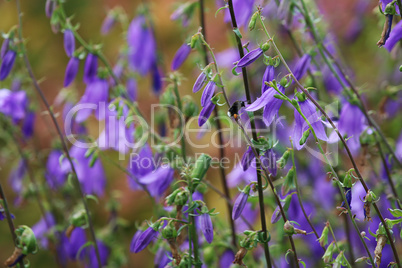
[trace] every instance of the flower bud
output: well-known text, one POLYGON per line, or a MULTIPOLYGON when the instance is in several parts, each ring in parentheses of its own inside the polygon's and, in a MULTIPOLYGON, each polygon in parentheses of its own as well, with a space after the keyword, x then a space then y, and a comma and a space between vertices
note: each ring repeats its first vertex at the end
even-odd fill
POLYGON ((269 50, 270 46, 269 42, 264 43, 261 47, 262 51, 265 52, 268 50, 269 50))
POLYGON ((277 168, 279 169, 283 169, 286 164, 288 160, 290 155, 290 151, 288 150, 286 150, 280 159, 277 160, 277 168))
POLYGON ((286 195, 289 191, 294 185, 294 176, 295 174, 293 166, 288 172, 284 179, 284 182, 282 186, 282 195, 286 195))
POLYGON ((200 38, 200 34, 198 33, 194 35, 193 35, 190 42, 190 46, 193 50, 194 49, 200 38))
POLYGON ((73 31, 70 29, 65 29, 64 32, 64 48, 66 53, 68 57, 72 57, 73 54, 75 50, 75 39, 73 31))
POLYGON ((396 15, 396 9, 394 4, 396 3, 392 2, 390 3, 388 3, 385 8, 384 10, 384 14, 387 15, 396 15))
POLYGON ((206 82, 207 80, 207 76, 205 72, 203 71, 202 71, 196 80, 196 82, 194 84, 192 92, 195 93, 202 89, 202 88, 206 82))
POLYGON ((172 223, 170 224, 169 224, 164 228, 163 228, 161 233, 164 238, 169 240, 170 239, 175 239, 177 237, 177 233, 176 229, 172 223))
POLYGON ((211 218, 209 214, 207 213, 200 215, 200 228, 202 231, 207 242, 210 243, 213 241, 213 227, 211 218))
POLYGON ((17 53, 13 50, 9 49, 5 54, 2 62, 0 68, 0 81, 2 81, 6 79, 13 67, 16 57, 17 53))
POLYGON ((70 221, 71 225, 72 225, 75 227, 81 227, 87 224, 87 216, 84 209, 80 209, 71 216, 70 221))
POLYGON ((280 84, 282 87, 286 87, 289 86, 288 78, 286 76, 282 78, 280 82, 280 84))
POLYGON ((30 254, 34 254, 38 251, 38 246, 36 238, 34 233, 31 228, 25 225, 21 225, 23 226, 19 226, 15 231, 16 236, 17 234, 17 247, 22 249, 22 254, 26 255, 30 254))
POLYGON ((252 16, 249 22, 248 28, 250 32, 251 31, 255 28, 255 27, 259 12, 257 10, 252 16))
POLYGON ((299 142, 300 145, 304 145, 306 142, 310 134, 310 129, 309 129, 305 131, 304 132, 299 142))
POLYGON ((179 193, 183 190, 181 188, 174 190, 172 193, 165 198, 166 202, 166 204, 170 206, 171 205, 173 205, 176 197, 178 193, 179 193))
POLYGON ((76 76, 78 72, 79 68, 79 59, 75 57, 71 57, 67 65, 65 74, 64 87, 67 87, 72 83, 76 76))
POLYGON ((183 206, 187 203, 189 196, 188 192, 183 190, 179 192, 176 196, 174 202, 175 205, 179 206, 183 206))
POLYGON ((132 245, 130 250, 135 253, 137 253, 141 251, 147 247, 150 243, 158 234, 157 228, 153 227, 155 226, 150 226, 150 227, 140 234, 141 235, 135 236, 133 238, 132 245))
POLYGON ((204 176, 209 168, 212 159, 209 155, 205 154, 201 154, 197 159, 194 165, 194 167, 191 174, 191 178, 201 180, 204 176))
POLYGON ((334 246, 334 242, 331 242, 331 243, 327 248, 322 258, 324 262, 324 263, 328 263, 332 260, 332 256, 335 250, 336 250, 334 246))
POLYGON ((233 206, 232 215, 232 219, 234 220, 238 219, 241 215, 244 208, 247 203, 250 191, 251 190, 249 185, 247 185, 244 189, 239 195, 236 200, 233 206))
POLYGON ((190 118, 197 115, 199 111, 198 112, 198 107, 195 103, 190 96, 186 96, 182 99, 184 100, 183 107, 183 112, 186 118, 190 118), (189 98, 186 98, 187 97, 189 98))
POLYGON ((323 230, 321 235, 318 240, 321 246, 321 247, 325 247, 328 243, 329 226, 329 224, 327 221, 326 225, 323 230))
POLYGON ((166 105, 170 105, 174 106, 175 104, 175 99, 171 91, 170 90, 166 90, 162 95, 161 93, 160 100, 160 104, 166 105))
POLYGON ((284 230, 285 234, 289 235, 290 236, 296 234, 294 226, 288 221, 286 221, 284 225, 284 230))

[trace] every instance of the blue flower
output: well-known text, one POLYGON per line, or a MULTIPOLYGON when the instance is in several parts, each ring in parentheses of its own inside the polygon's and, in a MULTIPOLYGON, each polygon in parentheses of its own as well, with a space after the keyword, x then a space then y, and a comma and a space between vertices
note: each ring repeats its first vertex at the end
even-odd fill
POLYGON ((208 101, 210 102, 207 102, 206 106, 203 107, 200 113, 198 120, 198 124, 200 127, 203 126, 208 119, 212 113, 215 107, 215 105, 212 101, 208 101))
POLYGON ((8 116, 14 121, 18 121, 25 118, 26 114, 26 110, 28 102, 28 98, 27 97, 25 91, 15 91, 13 92, 7 89, 0 89, 0 113, 2 113, 7 116, 8 116))
MULTIPOLYGON (((264 107, 263 116, 263 120, 267 127, 268 126, 273 122, 275 118, 278 114, 280 107, 283 101, 280 99, 275 98, 274 95, 280 94, 273 88, 268 88, 261 96, 245 109, 247 111, 256 111, 264 107)), ((279 86, 279 89, 283 94, 285 90, 283 87, 279 86)))
MULTIPOLYGON (((78 104, 89 104, 96 105, 92 108, 95 108, 95 115, 98 120, 103 120, 105 117, 105 113, 100 110, 100 107, 105 107, 106 108, 108 101, 109 86, 107 80, 103 79, 96 78, 89 83, 84 94, 80 100, 78 104)), ((88 108, 82 108, 78 110, 76 117, 76 122, 80 123, 85 121, 89 117, 93 110, 94 109, 88 108)))
POLYGON ((26 139, 32 137, 34 130, 34 125, 36 116, 34 112, 33 111, 29 111, 26 115, 22 126, 22 132, 26 139))
POLYGON ((238 219, 241 215, 246 204, 249 196, 250 190, 250 186, 247 185, 243 191, 239 194, 233 206, 232 215, 232 219, 234 220, 238 219))
POLYGON ((206 82, 207 80, 207 76, 203 70, 197 78, 195 83, 194 84, 193 89, 193 93, 195 93, 202 89, 202 88, 206 82))
POLYGON ((68 57, 72 57, 73 54, 75 50, 75 39, 74 34, 71 29, 66 29, 64 32, 64 48, 66 53, 68 57))
POLYGON ((113 26, 115 25, 116 21, 116 16, 113 12, 109 12, 105 18, 102 24, 101 29, 101 34, 104 35, 108 34, 113 26))
POLYGON ((390 53, 393 48, 402 38, 402 21, 401 21, 397 23, 392 30, 389 35, 389 37, 384 45, 384 49, 385 47, 390 53))
POLYGON ((172 256, 171 252, 167 251, 161 247, 160 247, 155 255, 154 262, 155 268, 165 268, 171 261, 172 260, 168 257, 172 257, 172 256))
POLYGON ((11 41, 9 38, 5 38, 3 42, 1 47, 0 54, 1 59, 3 59, 4 58, 6 53, 9 49, 9 48, 11 41))
POLYGON ((207 242, 210 243, 213 241, 213 227, 211 218, 209 214, 208 213, 204 213, 199 216, 200 229, 201 229, 207 242))
POLYGON ((100 257, 101 265, 98 264, 98 262, 96 254, 95 249, 92 244, 91 247, 90 245, 88 252, 88 264, 86 267, 92 268, 103 267, 107 265, 107 262, 110 252, 109 248, 101 241, 98 240, 97 243, 98 248, 100 257))
POLYGON ((136 253, 137 253, 145 249, 156 236, 157 238, 158 233, 159 232, 152 227, 148 227, 146 230, 136 237, 136 234, 133 238, 132 245, 134 245, 133 248, 130 249, 131 252, 136 253), (136 240, 134 241, 134 238, 136 238, 136 240))
POLYGON ((139 182, 145 185, 147 185, 147 187, 152 197, 160 197, 163 193, 170 185, 170 184, 173 180, 174 170, 168 165, 161 165, 161 166, 152 172, 140 178, 139 177, 139 182))
MULTIPOLYGON (((302 112, 309 122, 313 128, 316 134, 318 139, 325 141, 329 140, 326 135, 324 126, 314 105, 310 100, 307 99, 303 101, 299 101, 299 105, 302 112)), ((304 132, 310 128, 298 111, 295 109, 294 113, 295 121, 294 131, 292 136, 293 140, 294 147, 298 150, 302 149, 304 146, 304 144, 300 145, 300 140, 302 137, 304 132)))
POLYGON ((77 227, 72 232, 70 236, 66 242, 65 240, 65 249, 70 260, 77 260, 77 258, 81 260, 85 257, 85 251, 81 251, 78 257, 77 255, 82 247, 87 241, 86 236, 84 229, 77 227))
POLYGON ((304 54, 297 63, 294 69, 293 73, 296 79, 299 80, 306 74, 308 69, 310 65, 311 60, 311 56, 308 54, 304 54))
POLYGON ((155 63, 152 68, 152 84, 153 90, 155 94, 159 94, 162 88, 162 76, 160 71, 156 63, 155 63))
POLYGON ((6 79, 10 72, 13 67, 16 57, 16 52, 13 50, 8 50, 5 54, 3 58, 3 60, 0 67, 0 81, 2 81, 5 79, 6 79))
POLYGON ((171 69, 173 70, 178 70, 187 58, 191 51, 191 47, 186 43, 184 43, 178 50, 175 55, 172 62, 171 69))
POLYGON ((46 218, 42 217, 36 224, 32 226, 32 231, 34 232, 36 239, 40 242, 42 247, 46 249, 48 249, 49 240, 47 235, 51 232, 51 228, 56 224, 54 216, 50 213, 48 211, 45 215, 46 218))
POLYGON ((248 169, 255 157, 254 153, 251 146, 250 145, 244 154, 241 160, 241 164, 243 168, 244 172, 245 171, 248 169))
POLYGON ((10 173, 9 180, 11 187, 15 193, 21 193, 21 192, 23 188, 23 184, 22 182, 25 176, 27 171, 27 167, 26 162, 25 160, 20 160, 16 168, 10 173))
POLYGON ((93 82, 96 78, 97 77, 98 65, 98 58, 95 54, 89 53, 87 56, 84 67, 84 82, 88 84, 89 83, 93 82))
POLYGON ((265 82, 270 82, 275 79, 275 70, 274 66, 270 65, 268 65, 265 70, 263 75, 262 84, 261 92, 262 94, 271 87, 265 84, 265 82))
POLYGON ((249 65, 259 58, 263 53, 264 52, 261 48, 257 48, 249 52, 240 59, 237 64, 237 67, 241 68, 245 67, 249 65))
MULTIPOLYGON (((236 20, 238 27, 246 26, 248 23, 253 12, 253 11, 255 0, 232 0, 233 4, 235 16, 236 16, 236 20)), ((224 18, 225 22, 231 22, 231 19, 230 14, 228 9, 227 8, 224 18)))
POLYGON ((232 265, 235 258, 235 256, 234 252, 230 249, 226 249, 222 254, 219 259, 219 268, 230 268, 232 265))
POLYGON ((129 98, 132 102, 135 102, 137 100, 138 90, 137 81, 133 78, 128 78, 126 82, 127 93, 129 98))
POLYGON ((207 103, 211 102, 211 98, 212 98, 215 92, 215 82, 211 81, 209 81, 204 90, 201 97, 201 106, 204 107, 208 104, 207 103))
POLYGON ((64 83, 64 87, 67 87, 72 83, 76 76, 78 72, 79 68, 79 59, 75 57, 71 57, 67 65, 65 75, 64 83))
POLYGON ((59 150, 53 150, 49 155, 47 160, 45 177, 48 184, 51 189, 55 189, 59 188, 64 185, 65 182, 67 177, 67 171, 62 169, 60 165, 59 158, 63 155, 61 151, 59 150))

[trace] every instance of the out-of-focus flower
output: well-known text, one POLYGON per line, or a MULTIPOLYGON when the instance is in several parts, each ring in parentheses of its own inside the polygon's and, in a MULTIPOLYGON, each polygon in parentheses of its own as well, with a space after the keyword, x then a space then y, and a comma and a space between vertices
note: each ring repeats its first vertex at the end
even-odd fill
POLYGON ((87 56, 84 67, 84 82, 88 84, 92 82, 97 79, 98 63, 98 59, 97 55, 90 53, 87 56))
POLYGON ((77 227, 72 232, 70 236, 65 242, 65 249, 69 258, 69 259, 74 260, 78 259, 82 260, 83 259, 85 255, 85 251, 81 251, 79 255, 77 257, 77 255, 82 247, 87 241, 86 236, 84 229, 77 227))
POLYGON ((399 160, 400 161, 402 161, 402 131, 398 139, 396 144, 396 148, 395 153, 399 160))
POLYGON ((299 80, 306 74, 308 69, 310 65, 311 60, 311 56, 308 54, 304 54, 299 60, 296 65, 294 69, 293 73, 296 79, 299 80))
POLYGON ((2 81, 6 79, 12 69, 14 65, 15 60, 17 55, 15 51, 10 49, 5 54, 3 58, 3 60, 0 67, 0 81, 2 81))
POLYGON ((98 264, 98 260, 97 259, 95 250, 93 246, 92 245, 89 247, 88 254, 88 265, 85 266, 88 268, 92 268, 103 267, 107 265, 107 262, 110 252, 109 248, 102 242, 98 240, 97 243, 101 264, 101 265, 98 264))
POLYGON ((276 176, 277 172, 277 168, 276 161, 277 159, 276 154, 273 149, 269 149, 265 151, 264 155, 261 156, 261 163, 263 167, 267 168, 270 173, 274 176, 276 176))
POLYGON ((130 249, 131 252, 136 253, 137 253, 145 249, 154 238, 158 235, 158 231, 154 229, 154 227, 150 226, 152 227, 149 227, 139 235, 137 237, 136 234, 133 238, 134 243, 132 242, 133 246, 134 245, 132 249, 130 249), (134 238, 138 238, 135 240, 134 242, 134 238))
MULTIPOLYGON (((274 95, 280 94, 273 88, 268 88, 261 96, 245 109, 247 111, 256 111, 264 107, 263 115, 263 119, 264 123, 268 126, 273 122, 275 118, 278 114, 280 107, 283 101, 280 99, 275 98, 274 95)), ((283 94, 285 90, 282 86, 281 86, 277 87, 283 94)))
MULTIPOLYGON (((299 101, 299 105, 302 112, 309 122, 313 128, 316 134, 318 139, 325 141, 328 140, 326 135, 324 126, 313 103, 307 99, 303 101, 299 101)), ((298 151, 304 147, 304 142, 301 146, 300 141, 302 137, 304 132, 310 129, 308 125, 300 114, 297 110, 294 111, 295 123, 292 139, 293 137, 293 144, 298 151)))
POLYGON ((172 181, 173 181, 174 169, 173 170, 170 166, 162 165, 161 166, 151 173, 149 173, 143 177, 139 178, 139 182, 147 186, 151 195, 152 196, 156 198, 160 197, 163 193, 169 186, 172 181))
POLYGON ((34 130, 34 125, 36 116, 34 112, 32 111, 28 111, 26 115, 21 129, 23 134, 25 138, 29 138, 32 137, 34 130))
MULTIPOLYGON (((233 0, 232 3, 233 1, 234 12, 236 16, 236 20, 238 27, 247 26, 251 16, 253 12, 254 4, 255 0, 233 0)), ((228 8, 225 12, 224 21, 227 22, 231 22, 231 19, 230 14, 228 8)), ((219 5, 220 5, 224 6, 220 3, 224 2, 220 0, 219 5)))
POLYGON ((191 51, 191 47, 186 43, 184 43, 177 51, 173 59, 171 67, 172 70, 178 70, 187 58, 191 51))
POLYGON ((390 52, 398 42, 399 41, 402 39, 402 21, 400 21, 394 26, 390 33, 389 37, 384 45, 384 49, 385 48, 390 52))
POLYGON ((158 67, 156 63, 155 63, 152 68, 152 84, 153 90, 155 94, 159 94, 161 92, 162 88, 162 76, 161 72, 158 67))
POLYGON ((20 160, 16 168, 10 173, 9 180, 11 187, 15 193, 21 193, 22 189, 23 189, 23 185, 22 181, 27 171, 27 167, 26 162, 25 160, 20 160))
POLYGON ((105 117, 105 111, 102 111, 101 106, 105 109, 107 108, 109 88, 108 82, 104 79, 97 78, 89 83, 84 94, 78 104, 87 105, 91 105, 94 107, 88 108, 82 108, 77 111, 76 120, 79 123, 83 122, 89 117, 93 110, 95 110, 95 115, 98 120, 103 120, 105 117))
POLYGON ((129 62, 130 66, 133 70, 138 72, 142 75, 146 75, 152 68, 156 62, 156 44, 151 28, 150 30, 146 24, 145 16, 139 16, 130 23, 128 31, 128 37, 127 39, 129 47, 129 62))
POLYGON ((26 114, 26 109, 28 102, 28 100, 25 91, 17 91, 13 92, 7 89, 0 89, 0 112, 16 121, 20 120, 24 118, 26 114))
POLYGON ((219 266, 221 268, 230 268, 232 264, 234 259, 235 259, 235 255, 233 251, 229 249, 228 249, 224 251, 220 257, 219 266))
POLYGON ((155 255, 154 262, 155 268, 165 268, 171 261, 172 260, 168 257, 172 257, 172 255, 170 251, 167 251, 161 247, 161 249, 160 247, 155 255))
POLYGON ((46 218, 42 217, 36 224, 32 226, 32 231, 34 232, 36 239, 40 242, 42 247, 46 249, 48 248, 48 243, 49 241, 47 235, 46 235, 51 229, 55 224, 55 220, 52 214, 48 212, 45 215, 46 218))
POLYGON ((71 57, 67 65, 65 75, 64 83, 64 87, 67 87, 72 83, 76 76, 78 72, 79 68, 79 59, 75 57, 71 57))
POLYGON ((116 22, 116 16, 115 12, 112 11, 108 13, 103 22, 101 28, 101 34, 103 35, 107 35, 115 24, 116 22))
POLYGON ((133 78, 128 78, 126 84, 127 93, 130 100, 134 102, 135 101, 137 100, 138 90, 137 81, 133 78))
POLYGON ((2 44, 0 51, 0 56, 2 60, 4 58, 6 53, 9 49, 10 44, 11 42, 9 38, 5 38, 2 44))
POLYGON ((65 29, 64 34, 64 48, 66 53, 68 57, 72 57, 73 54, 75 50, 75 39, 74 34, 71 29, 65 29))
POLYGON ((46 17, 51 18, 54 10, 56 9, 57 4, 55 0, 46 0, 45 9, 45 11, 46 17))
POLYGON ((67 172, 61 168, 60 163, 60 157, 62 156, 62 152, 58 150, 53 150, 49 155, 47 160, 45 177, 48 184, 51 189, 56 189, 64 185, 65 182, 67 177, 67 172))

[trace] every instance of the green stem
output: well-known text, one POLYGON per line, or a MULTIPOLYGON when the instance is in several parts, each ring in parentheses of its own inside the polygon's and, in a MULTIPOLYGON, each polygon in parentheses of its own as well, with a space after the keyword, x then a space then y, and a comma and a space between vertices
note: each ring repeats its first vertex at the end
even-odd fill
MULTIPOLYGON (((329 229, 333 238, 335 246, 337 249, 340 254, 341 252, 341 251, 339 247, 338 246, 336 238, 332 228, 331 224, 328 224, 329 229)), ((348 267, 350 268, 352 267, 348 260, 347 259, 345 255, 344 254, 344 258, 348 267)))

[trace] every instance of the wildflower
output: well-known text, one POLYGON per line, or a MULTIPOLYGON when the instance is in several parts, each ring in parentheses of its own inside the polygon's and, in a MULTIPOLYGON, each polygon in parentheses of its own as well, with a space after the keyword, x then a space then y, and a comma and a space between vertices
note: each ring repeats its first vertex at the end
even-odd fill
POLYGON ((158 168, 152 172, 138 179, 140 183, 146 185, 149 190, 150 194, 155 198, 157 198, 161 196, 170 185, 171 182, 173 181, 174 171, 169 165, 163 165, 158 168))
POLYGON ((6 79, 10 72, 13 67, 16 57, 17 53, 13 50, 8 50, 5 54, 3 58, 3 60, 0 67, 0 81, 2 81, 5 79, 6 79))
POLYGON ((47 249, 49 240, 48 241, 47 233, 51 231, 50 230, 55 224, 55 219, 53 215, 51 213, 47 212, 44 217, 41 218, 36 224, 32 226, 32 231, 34 232, 35 236, 40 243, 42 247, 47 249))
POLYGON ((161 73, 156 63, 155 63, 152 68, 152 82, 153 90, 155 94, 159 94, 162 88, 162 78, 161 73))
POLYGON ((142 234, 144 231, 140 229, 138 230, 137 230, 132 239, 130 245, 130 252, 134 252, 135 247, 137 242, 139 238, 142 234))
POLYGON ((250 192, 250 187, 248 184, 243 191, 239 194, 233 206, 232 215, 232 219, 234 220, 238 219, 241 215, 244 208, 247 202, 250 192))
POLYGON ((241 68, 245 67, 249 65, 259 58, 264 52, 262 48, 259 47, 249 52, 241 58, 237 64, 237 67, 241 68))
POLYGON ((9 180, 11 187, 15 193, 21 193, 22 189, 23 189, 23 185, 22 181, 26 174, 27 170, 27 164, 25 160, 20 160, 16 168, 10 173, 9 180))
POLYGON ((310 65, 311 60, 311 56, 308 54, 304 54, 297 63, 294 69, 293 73, 296 79, 299 80, 306 74, 308 69, 310 65))
POLYGON ((88 84, 92 82, 96 79, 98 67, 98 59, 97 55, 90 53, 87 56, 84 67, 84 82, 88 84))
MULTIPOLYGON (((252 16, 255 0, 233 0, 234 13, 236 14, 236 19, 238 26, 239 27, 246 26, 249 21, 251 16, 252 16)), ((224 18, 225 22, 231 22, 231 19, 229 11, 227 9, 224 18)))
POLYGON ((6 53, 8 52, 10 45, 11 42, 9 38, 5 38, 3 42, 1 47, 0 54, 1 59, 4 59, 6 53))
POLYGON ((207 242, 210 243, 213 241, 213 227, 210 215, 208 213, 204 213, 199 216, 200 228, 202 231, 207 242))
POLYGON ((273 149, 269 149, 265 151, 264 155, 261 156, 261 162, 262 166, 266 168, 273 176, 276 176, 277 172, 276 159, 276 155, 273 149))
POLYGON ((219 259, 219 267, 222 268, 226 268, 231 267, 232 263, 235 258, 235 256, 234 252, 230 249, 226 249, 222 254, 219 259))
POLYGON ((390 53, 395 46, 398 42, 398 41, 402 39, 402 21, 401 21, 397 23, 391 31, 387 40, 385 44, 384 43, 384 48, 386 48, 390 53))
MULTIPOLYGON (((84 95, 80 98, 79 104, 83 104, 88 105, 92 104, 95 109, 95 115, 98 120, 103 120, 105 117, 105 113, 100 110, 101 107, 105 107, 108 101, 109 86, 105 79, 96 78, 89 83, 86 88, 84 95)), ((78 110, 76 117, 76 122, 80 123, 85 121, 89 116, 92 112, 93 109, 89 108, 82 108, 78 110)))
POLYGON ((67 255, 68 256, 70 260, 76 260, 78 259, 82 260, 83 259, 85 255, 85 251, 81 251, 79 255, 78 254, 83 245, 87 242, 85 231, 85 230, 79 227, 76 227, 72 232, 70 236, 66 242, 65 240, 65 247, 67 255))
POLYGON ((133 78, 128 78, 126 84, 127 93, 130 100, 134 102, 137 100, 138 90, 137 81, 133 78))
POLYGON ((203 126, 208 119, 212 113, 215 107, 215 104, 211 101, 209 101, 202 109, 199 116, 198 120, 198 124, 200 127, 203 126))
POLYGON ((60 167, 60 157, 64 154, 59 150, 53 150, 49 155, 47 160, 45 177, 48 184, 51 189, 56 189, 64 185, 65 182, 67 177, 67 172, 60 167))
POLYGON ((202 89, 202 88, 206 82, 207 80, 207 76, 205 72, 203 70, 197 78, 195 83, 194 84, 193 89, 193 93, 195 93, 202 89))
POLYGON ((73 31, 70 29, 65 29, 64 34, 64 48, 66 53, 68 57, 72 57, 73 54, 75 50, 75 39, 73 31))
POLYGON ((89 263, 88 267, 103 267, 107 265, 107 262, 110 252, 109 248, 101 241, 98 240, 97 243, 101 264, 100 266, 98 263, 98 262, 94 246, 92 244, 89 248, 88 253, 89 260, 88 258, 89 263))
POLYGON ((116 21, 116 14, 112 11, 113 12, 109 12, 103 22, 101 28, 101 33, 102 35, 106 35, 110 32, 111 28, 115 25, 116 21))
POLYGON ((157 268, 165 268, 171 261, 172 260, 168 257, 172 257, 172 254, 161 247, 161 249, 160 247, 155 255, 154 262, 154 267, 157 268))
POLYGON ((139 235, 134 244, 134 246, 132 250, 130 249, 131 252, 136 253, 137 253, 145 249, 154 238, 158 235, 158 231, 154 229, 156 227, 150 226, 143 232, 139 235))
POLYGON ((241 164, 242 166, 244 171, 246 171, 249 167, 251 164, 251 163, 255 157, 254 153, 251 146, 250 145, 244 154, 241 160, 241 164))
POLYGON ((30 111, 26 113, 22 127, 22 132, 26 139, 32 137, 34 130, 34 124, 36 116, 34 112, 32 111, 30 111))
MULTIPOLYGON (((309 122, 313 128, 318 139, 326 141, 327 137, 325 131, 324 126, 314 105, 310 100, 307 99, 303 101, 299 101, 299 105, 302 112, 309 122)), ((295 148, 298 150, 302 149, 304 147, 304 143, 300 145, 300 141, 304 133, 309 130, 309 126, 297 110, 295 110, 294 113, 295 120, 295 124, 293 134, 293 140, 295 148)))
POLYGON ((275 70, 274 66, 270 65, 268 65, 265 70, 263 75, 262 82, 262 86, 261 91, 262 95, 266 90, 268 90, 270 87, 264 83, 266 82, 270 82, 275 79, 275 70))
POLYGON ((65 74, 64 87, 68 87, 72 82, 75 78, 78 72, 79 66, 79 59, 75 57, 71 57, 67 65, 65 74))
POLYGON ((56 1, 54 0, 46 0, 45 9, 46 17, 51 18, 54 10, 56 9, 57 5, 56 1))
POLYGON ((207 102, 211 102, 211 98, 212 98, 215 92, 215 82, 211 81, 206 85, 206 86, 202 94, 201 99, 201 106, 204 107, 206 106, 207 102))
POLYGON ((183 63, 187 58, 191 51, 191 47, 186 43, 184 43, 177 51, 173 59, 171 67, 172 70, 176 70, 180 68, 183 63))
POLYGON ((17 91, 13 92, 7 89, 0 89, 0 113, 4 113, 3 114, 10 117, 13 121, 17 121, 23 119, 26 115, 26 109, 28 102, 28 100, 25 91, 17 91))
MULTIPOLYGON (((274 95, 278 94, 276 90, 272 88, 268 88, 261 96, 245 109, 247 111, 256 111, 262 108, 264 108, 263 115, 263 120, 267 127, 268 126, 273 122, 275 118, 278 114, 280 107, 283 101, 280 99, 275 98, 274 95)), ((281 86, 277 87, 283 94, 285 90, 282 86, 281 86)))
POLYGON ((152 30, 147 27, 144 16, 139 16, 132 21, 129 26, 127 39, 129 48, 129 53, 128 58, 130 66, 133 70, 138 72, 142 75, 146 75, 153 67, 156 62, 156 43, 153 35, 152 30))

